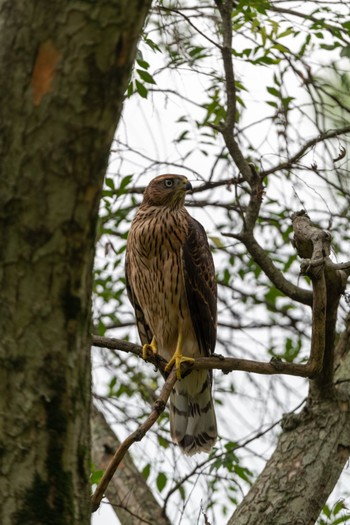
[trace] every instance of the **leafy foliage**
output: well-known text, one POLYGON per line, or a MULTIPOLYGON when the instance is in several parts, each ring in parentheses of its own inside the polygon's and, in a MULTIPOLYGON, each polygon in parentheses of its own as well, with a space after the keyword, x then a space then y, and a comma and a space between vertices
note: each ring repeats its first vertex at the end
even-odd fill
POLYGON ((322 513, 322 515, 319 520, 318 525, 338 525, 350 522, 350 514, 343 500, 338 500, 331 508, 327 505, 324 506, 322 513))

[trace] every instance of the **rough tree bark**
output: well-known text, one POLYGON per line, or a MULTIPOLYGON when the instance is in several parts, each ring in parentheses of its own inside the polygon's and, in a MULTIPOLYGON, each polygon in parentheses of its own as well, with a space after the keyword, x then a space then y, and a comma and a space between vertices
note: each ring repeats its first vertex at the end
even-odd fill
POLYGON ((0 290, 0 521, 2 525, 61 525, 86 524, 90 522, 89 484, 90 454, 89 422, 90 390, 89 320, 90 314, 91 273, 94 251, 94 232, 103 177, 139 35, 151 0, 101 0, 97 2, 27 0, 0 0, 0 108, 0 290))
POLYGON ((350 455, 350 411, 349 407, 350 391, 349 385, 350 371, 350 319, 348 326, 336 350, 345 352, 345 356, 335 376, 335 393, 333 397, 310 400, 303 411, 296 415, 291 414, 285 417, 282 426, 283 431, 280 436, 278 446, 254 485, 230 519, 227 525, 254 525, 258 523, 262 525, 311 525, 315 523, 323 506, 335 486, 350 455))

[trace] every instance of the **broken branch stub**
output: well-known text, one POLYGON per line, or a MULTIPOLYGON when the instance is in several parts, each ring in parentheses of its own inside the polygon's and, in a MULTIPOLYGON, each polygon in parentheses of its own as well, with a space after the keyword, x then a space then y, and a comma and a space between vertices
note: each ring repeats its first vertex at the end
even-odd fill
POLYGON ((310 377, 317 377, 322 371, 325 350, 327 293, 325 275, 325 262, 328 258, 330 253, 330 245, 331 235, 326 231, 320 229, 313 225, 309 217, 303 209, 292 216, 292 222, 294 233, 294 244, 300 257, 304 259, 301 265, 301 273, 310 277, 312 281, 313 287, 312 324, 312 330, 310 356, 307 364, 310 369, 311 373, 310 377))
POLYGON ((293 243, 299 255, 303 260, 301 264, 301 274, 307 275, 312 279, 316 279, 321 277, 322 270, 324 269, 325 261, 330 255, 330 248, 331 236, 330 232, 321 229, 315 226, 311 221, 304 209, 293 214, 291 218, 293 227, 294 234, 293 243))

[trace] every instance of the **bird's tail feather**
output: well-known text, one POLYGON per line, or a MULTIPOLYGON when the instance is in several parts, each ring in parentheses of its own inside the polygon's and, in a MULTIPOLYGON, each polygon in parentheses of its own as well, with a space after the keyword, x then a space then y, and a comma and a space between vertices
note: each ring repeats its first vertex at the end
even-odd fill
POLYGON ((194 371, 188 376, 177 382, 170 397, 170 425, 172 438, 174 442, 178 443, 184 454, 191 455, 201 452, 210 452, 217 439, 217 429, 216 418, 212 398, 210 374, 206 371, 194 371))

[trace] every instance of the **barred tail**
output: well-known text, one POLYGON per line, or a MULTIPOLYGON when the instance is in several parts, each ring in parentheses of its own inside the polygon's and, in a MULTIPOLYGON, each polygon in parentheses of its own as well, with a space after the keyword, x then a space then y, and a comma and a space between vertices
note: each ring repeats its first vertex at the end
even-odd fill
POLYGON ((217 437, 217 426, 211 391, 211 381, 208 371, 193 371, 190 375, 177 382, 170 397, 170 421, 171 435, 174 442, 178 443, 183 453, 190 456, 196 453, 203 452, 210 452, 216 441, 217 437))

